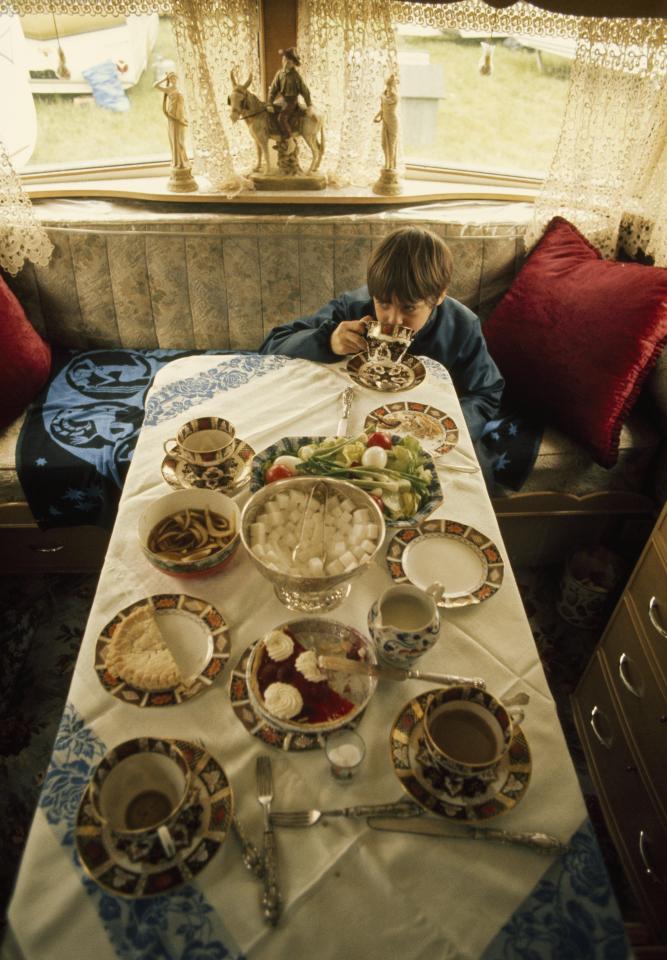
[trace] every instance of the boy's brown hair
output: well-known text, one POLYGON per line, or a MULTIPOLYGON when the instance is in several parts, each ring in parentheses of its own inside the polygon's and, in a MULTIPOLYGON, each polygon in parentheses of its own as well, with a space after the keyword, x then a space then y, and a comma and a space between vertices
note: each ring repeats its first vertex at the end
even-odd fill
POLYGON ((399 228, 386 236, 372 252, 367 266, 367 284, 371 297, 389 304, 394 294, 401 304, 410 305, 422 300, 432 305, 437 302, 450 283, 453 269, 452 253, 442 239, 429 230, 411 226, 399 228))

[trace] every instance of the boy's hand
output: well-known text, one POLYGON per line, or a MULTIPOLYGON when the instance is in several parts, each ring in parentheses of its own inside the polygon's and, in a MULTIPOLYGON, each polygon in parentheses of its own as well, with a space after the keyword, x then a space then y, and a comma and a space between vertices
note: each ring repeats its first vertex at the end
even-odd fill
POLYGON ((334 354, 341 356, 361 352, 366 350, 368 346, 364 336, 366 329, 367 318, 362 319, 350 321, 341 321, 332 333, 330 341, 330 347, 334 354))

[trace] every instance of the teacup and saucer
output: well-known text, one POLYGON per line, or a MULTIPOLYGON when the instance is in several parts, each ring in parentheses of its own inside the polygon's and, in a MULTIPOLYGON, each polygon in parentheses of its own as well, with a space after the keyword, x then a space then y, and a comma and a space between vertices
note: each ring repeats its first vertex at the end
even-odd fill
POLYGON ((168 439, 164 444, 164 449, 167 454, 195 467, 206 467, 220 465, 233 455, 236 447, 234 426, 227 420, 216 416, 208 416, 193 419, 184 424, 179 430, 175 438, 168 439))
POLYGON ((447 819, 467 822, 488 819, 511 809, 525 796, 532 770, 531 752, 520 724, 522 713, 485 691, 466 685, 455 685, 430 690, 416 696, 402 708, 393 725, 390 736, 390 752, 395 773, 408 795, 430 812, 447 819))
POLYGON ((521 707, 508 707, 486 690, 466 685, 438 689, 430 696, 424 713, 423 726, 423 743, 418 755, 424 774, 437 789, 443 790, 454 796, 461 794, 468 797, 485 793, 498 778, 517 727, 525 716, 521 707))
POLYGON ((142 737, 117 745, 103 758, 83 794, 76 817, 75 844, 82 868, 99 885, 114 896, 129 898, 161 896, 190 881, 205 868, 225 841, 233 819, 233 796, 224 768, 204 749, 187 741, 142 737))
POLYGON ((120 744, 106 755, 96 769, 90 782, 89 797, 94 814, 116 848, 132 862, 147 860, 152 863, 174 859, 178 850, 189 847, 201 821, 202 811, 191 769, 184 754, 175 743, 157 738, 143 737, 120 744))

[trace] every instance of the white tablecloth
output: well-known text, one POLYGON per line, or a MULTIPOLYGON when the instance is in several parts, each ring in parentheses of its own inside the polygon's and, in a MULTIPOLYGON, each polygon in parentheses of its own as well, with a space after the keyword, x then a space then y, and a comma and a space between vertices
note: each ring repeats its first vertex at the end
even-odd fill
MULTIPOLYGON (((381 683, 358 728, 368 747, 362 771, 348 787, 332 781, 322 750, 291 754, 269 748, 248 733, 229 705, 229 673, 245 649, 272 627, 292 617, 240 548, 229 567, 211 578, 177 582, 152 568, 139 549, 136 530, 140 513, 168 488, 160 473, 163 444, 185 420, 214 413, 233 421, 238 435, 258 451, 283 436, 334 434, 340 414, 340 393, 349 382, 343 367, 254 355, 196 356, 169 363, 158 375, 149 396, 145 420, 123 492, 117 520, 84 637, 51 767, 29 838, 9 916, 8 955, 75 960, 160 956, 204 960, 220 956, 349 958, 403 957, 421 960, 481 956, 547 872, 557 867, 552 860, 524 849, 489 843, 451 841, 374 832, 362 821, 334 821, 303 831, 280 831, 278 840, 284 913, 277 930, 265 926, 259 904, 261 887, 243 866, 234 835, 191 885, 170 896, 128 902, 100 890, 77 865, 72 829, 79 798, 95 764, 113 744, 142 734, 202 739, 229 775, 241 823, 259 845, 263 815, 255 795, 255 759, 268 750, 273 760, 276 810, 398 800, 403 793, 392 767, 388 747, 390 727, 402 706, 426 686, 417 682, 381 683), (118 701, 103 689, 92 666, 99 631, 126 604, 154 593, 181 591, 211 601, 223 614, 231 627, 232 655, 223 677, 202 695, 176 707, 141 709, 118 701)), ((586 821, 586 810, 511 569, 507 562, 502 588, 492 599, 476 606, 445 611, 439 643, 419 662, 423 668, 485 677, 492 692, 501 697, 523 690, 531 697, 523 727, 533 755, 532 777, 524 800, 492 825, 527 831, 546 830, 567 841, 586 821)), ((452 415, 461 432, 450 462, 464 464, 475 458, 456 395, 444 368, 426 360, 427 379, 406 395, 383 394, 357 387, 348 432, 360 431, 368 411, 395 398, 425 401, 452 415)), ((444 503, 433 515, 463 521, 490 535, 504 554, 502 540, 481 474, 442 472, 444 503)), ((349 598, 328 616, 365 631, 368 606, 391 581, 383 559, 355 581, 349 598)), ((607 876, 590 878, 585 862, 578 881, 570 869, 568 890, 582 916, 591 915, 594 930, 607 876)), ((557 952, 554 939, 566 937, 565 922, 588 929, 563 902, 552 906, 542 933, 532 934, 537 955, 577 955, 557 952)), ((528 934, 515 919, 501 936, 513 947, 490 952, 509 956, 528 934)), ((547 903, 550 894, 540 893, 533 909, 533 927, 540 928, 539 902, 547 903)), ((247 487, 237 498, 241 507, 248 496, 247 487)), ((537 890, 555 888, 547 878, 537 890)))

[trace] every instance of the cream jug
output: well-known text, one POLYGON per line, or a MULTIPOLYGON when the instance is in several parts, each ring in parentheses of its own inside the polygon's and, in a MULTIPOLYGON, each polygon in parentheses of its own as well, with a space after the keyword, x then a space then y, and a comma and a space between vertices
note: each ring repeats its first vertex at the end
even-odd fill
POLYGON ((373 603, 368 615, 369 632, 376 645, 379 657, 387 663, 410 669, 421 656, 435 644, 440 630, 440 618, 438 608, 432 595, 412 585, 402 584, 388 589, 373 603))

